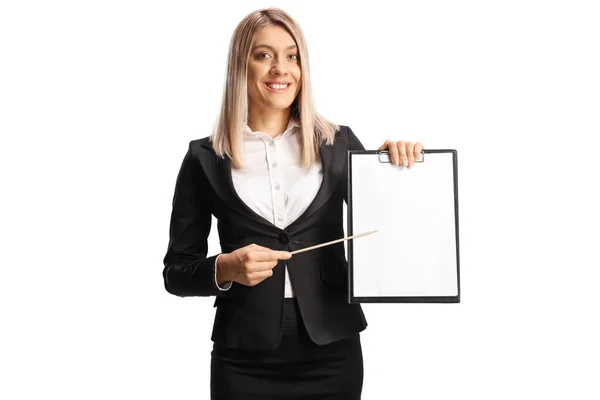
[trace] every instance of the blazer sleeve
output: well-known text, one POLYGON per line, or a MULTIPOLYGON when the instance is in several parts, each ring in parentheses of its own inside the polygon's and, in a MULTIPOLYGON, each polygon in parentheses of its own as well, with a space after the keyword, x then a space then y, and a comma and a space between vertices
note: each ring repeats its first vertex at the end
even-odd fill
MULTIPOLYGON (((348 138, 348 150, 365 150, 365 147, 363 145, 351 129, 350 127, 345 127, 347 128, 348 138)), ((347 205, 348 202, 347 195, 347 190, 344 190, 344 199, 347 205)), ((348 165, 346 165, 346 183, 348 180, 348 165)))
POLYGON ((164 285, 167 292, 180 297, 191 296, 226 296, 231 290, 224 291, 219 289, 215 280, 216 259, 219 254, 207 258, 208 244, 207 240, 210 232, 212 219, 211 202, 207 193, 209 184, 197 158, 194 154, 191 140, 177 176, 172 204, 170 223, 168 248, 163 261, 164 267, 163 271, 164 285))

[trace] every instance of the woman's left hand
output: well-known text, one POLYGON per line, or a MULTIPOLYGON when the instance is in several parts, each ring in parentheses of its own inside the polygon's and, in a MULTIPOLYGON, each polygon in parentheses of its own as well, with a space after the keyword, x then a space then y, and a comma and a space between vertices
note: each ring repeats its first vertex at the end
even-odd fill
POLYGON ((377 150, 388 150, 390 154, 390 159, 394 165, 400 165, 411 168, 414 165, 415 159, 419 159, 423 146, 420 142, 414 143, 410 141, 403 141, 401 140, 396 142, 388 139, 377 150))

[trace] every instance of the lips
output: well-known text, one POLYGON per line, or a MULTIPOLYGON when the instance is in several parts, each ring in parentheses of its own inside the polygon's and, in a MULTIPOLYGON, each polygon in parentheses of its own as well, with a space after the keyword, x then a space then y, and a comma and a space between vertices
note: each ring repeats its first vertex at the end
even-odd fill
POLYGON ((270 91, 278 93, 284 92, 288 90, 290 88, 292 84, 290 83, 283 83, 266 82, 265 85, 266 88, 270 91), (273 88, 268 85, 270 84, 274 84, 278 87, 277 88, 273 88), (283 84, 287 84, 287 86, 286 87, 282 86, 283 84))

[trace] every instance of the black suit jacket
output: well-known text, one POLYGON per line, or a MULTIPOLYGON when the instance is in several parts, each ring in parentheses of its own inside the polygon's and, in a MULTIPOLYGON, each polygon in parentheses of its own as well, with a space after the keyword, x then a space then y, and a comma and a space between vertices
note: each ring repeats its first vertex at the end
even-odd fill
MULTIPOLYGON (((292 251, 343 237, 343 200, 347 200, 347 151, 351 149, 365 150, 359 140, 348 126, 340 126, 333 145, 320 145, 320 153, 323 169, 323 181, 315 199, 301 216, 284 229, 277 227, 250 209, 238 196, 233 186, 230 160, 217 157, 208 137, 191 141, 177 177, 170 223, 170 238, 164 262, 163 277, 166 291, 177 296, 217 296, 213 306, 217 307, 211 339, 217 344, 234 348, 264 350, 277 348, 281 339, 284 303, 285 260, 281 260, 273 270, 273 276, 252 287, 233 282, 229 291, 220 291, 215 282, 215 260, 217 255, 207 257, 207 239, 211 226, 211 213, 218 221, 218 230, 222 252, 227 253, 253 243, 272 249, 292 251)), ((317 344, 324 345, 353 335, 365 329, 368 323, 359 304, 349 304, 347 282, 348 266, 343 242, 298 254, 286 261, 302 318, 310 338, 317 344)))

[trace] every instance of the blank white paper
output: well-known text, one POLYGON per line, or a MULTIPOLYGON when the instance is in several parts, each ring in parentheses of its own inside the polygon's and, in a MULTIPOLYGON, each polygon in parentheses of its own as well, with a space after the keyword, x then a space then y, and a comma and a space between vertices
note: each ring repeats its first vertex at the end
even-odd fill
POLYGON ((387 297, 458 296, 457 249, 455 223, 454 182, 452 153, 426 153, 423 163, 416 163, 412 169, 380 162, 378 154, 351 154, 352 162, 351 182, 353 235, 370 230, 379 230, 373 234, 353 240, 352 248, 353 264, 353 296, 358 297, 387 297))

